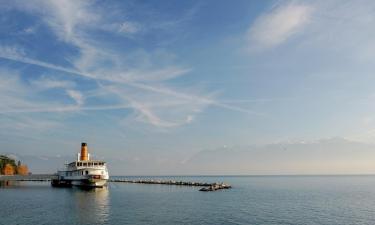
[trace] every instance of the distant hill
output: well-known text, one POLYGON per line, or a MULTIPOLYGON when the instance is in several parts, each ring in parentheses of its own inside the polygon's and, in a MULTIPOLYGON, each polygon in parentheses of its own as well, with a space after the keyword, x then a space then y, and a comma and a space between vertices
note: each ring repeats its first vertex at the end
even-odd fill
MULTIPOLYGON (((147 156, 140 156, 136 158, 126 154, 122 157, 110 158, 104 157, 99 159, 105 160, 108 164, 110 175, 189 175, 193 174, 200 175, 229 175, 236 174, 240 175, 295 174, 375 174, 375 145, 366 144, 352 141, 340 138, 332 138, 306 142, 289 142, 272 144, 260 146, 240 146, 224 147, 208 150, 203 150, 192 154, 190 158, 184 159, 171 155, 156 155, 152 152, 147 156)), ((58 168, 62 168, 65 163, 75 160, 75 156, 13 156, 28 164, 30 169, 34 173, 55 173, 58 168)))
POLYGON ((197 173, 202 174, 352 174, 371 173, 375 174, 375 145, 370 145, 339 138, 334 138, 330 139, 324 139, 310 142, 281 143, 262 146, 232 147, 225 147, 212 150, 203 150, 193 156, 185 162, 184 170, 190 170, 193 174, 197 173))

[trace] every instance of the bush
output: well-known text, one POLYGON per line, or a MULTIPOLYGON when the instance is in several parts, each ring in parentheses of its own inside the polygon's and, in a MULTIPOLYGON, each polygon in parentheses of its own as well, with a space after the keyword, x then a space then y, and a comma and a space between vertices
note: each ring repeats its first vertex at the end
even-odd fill
POLYGON ((22 162, 18 161, 17 165, 15 160, 4 155, 0 155, 0 174, 7 175, 13 175, 15 174, 26 175, 29 173, 28 168, 26 165, 20 163, 22 162))

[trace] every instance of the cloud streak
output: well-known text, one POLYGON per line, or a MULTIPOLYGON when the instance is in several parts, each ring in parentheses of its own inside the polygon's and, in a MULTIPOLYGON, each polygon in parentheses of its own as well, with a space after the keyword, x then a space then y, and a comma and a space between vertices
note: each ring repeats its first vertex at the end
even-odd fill
POLYGON ((275 47, 282 44, 302 30, 304 26, 308 23, 310 18, 313 11, 313 7, 309 5, 305 4, 297 3, 290 3, 288 4, 281 4, 274 7, 271 11, 260 16, 252 25, 249 30, 248 35, 248 40, 252 48, 258 48, 265 49, 275 47))
POLYGON ((43 22, 51 29, 59 41, 77 48, 78 54, 65 56, 72 66, 63 66, 29 57, 26 53, 28 49, 18 47, 0 46, 0 58, 52 70, 49 76, 44 75, 38 79, 33 78, 30 83, 39 90, 40 95, 47 93, 51 89, 57 89, 63 92, 69 99, 74 101, 74 105, 68 105, 62 101, 61 104, 37 103, 36 107, 25 104, 20 104, 15 107, 4 108, 0 110, 1 114, 18 113, 69 112, 130 109, 136 113, 135 120, 150 124, 156 127, 170 128, 179 126, 193 122, 196 114, 202 112, 204 108, 211 106, 253 115, 260 115, 255 112, 215 100, 212 94, 199 92, 187 87, 184 91, 164 82, 189 74, 192 68, 178 65, 172 60, 174 56, 168 52, 160 53, 154 53, 144 50, 133 50, 124 54, 116 49, 108 48, 107 44, 95 39, 95 35, 90 35, 94 31, 102 31, 104 26, 111 32, 132 35, 134 39, 143 32, 145 28, 142 24, 132 20, 113 21, 107 13, 95 7, 93 2, 68 0, 53 2, 40 0, 32 3, 14 2, 14 7, 29 14, 38 15, 43 22), (77 89, 73 78, 94 83, 94 89, 90 90, 83 88, 77 89), (72 76, 67 80, 59 80, 52 75, 52 71, 58 71, 72 76), (105 104, 97 105, 92 105, 99 97, 105 104))
MULTIPOLYGON (((102 81, 120 82, 133 87, 148 91, 162 94, 169 95, 187 100, 196 101, 196 102, 209 104, 228 109, 241 112, 252 114, 258 114, 249 110, 248 110, 222 103, 220 103, 210 99, 202 97, 174 91, 170 89, 163 87, 158 87, 136 82, 132 82, 131 79, 125 78, 121 78, 114 76, 103 76, 101 77, 95 74, 88 73, 79 71, 72 69, 63 67, 45 62, 37 60, 14 54, 8 55, 9 54, 0 53, 0 58, 2 58, 19 62, 38 66, 71 74, 85 77, 86 78, 102 81)), ((185 72, 188 70, 178 70, 180 71, 175 73, 185 72)), ((173 72, 171 77, 174 77, 173 72)))

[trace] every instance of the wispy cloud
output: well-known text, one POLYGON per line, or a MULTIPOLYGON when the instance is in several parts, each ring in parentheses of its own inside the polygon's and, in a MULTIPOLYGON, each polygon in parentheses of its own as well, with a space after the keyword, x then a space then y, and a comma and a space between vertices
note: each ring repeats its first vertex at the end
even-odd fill
POLYGON ((61 88, 66 89, 75 87, 76 85, 73 81, 67 80, 61 80, 51 77, 45 76, 43 76, 38 79, 34 79, 30 81, 31 85, 38 89, 44 90, 46 89, 61 88))
POLYGON ((25 34, 34 34, 36 31, 36 27, 28 27, 24 29, 23 32, 25 34))
POLYGON ((159 127, 173 127, 179 125, 181 124, 167 121, 163 121, 160 117, 156 116, 156 115, 151 109, 151 108, 146 105, 139 103, 140 102, 130 100, 131 106, 139 111, 140 113, 137 117, 138 120, 144 122, 148 122, 153 125, 159 127))
POLYGON ((74 90, 67 90, 66 92, 69 96, 70 97, 78 104, 76 105, 83 105, 84 101, 84 98, 81 92, 74 90))
POLYGON ((24 130, 25 129, 32 129, 35 131, 47 131, 52 128, 61 127, 61 124, 55 121, 49 120, 39 120, 34 118, 26 117, 19 117, 15 118, 3 118, 2 122, 3 122, 1 127, 4 129, 10 129, 8 130, 14 129, 20 131, 24 130), (9 119, 11 123, 7 122, 4 121, 9 119), (11 127, 6 127, 8 126, 13 126, 11 127))
POLYGON ((141 26, 134 22, 126 21, 120 24, 119 24, 118 28, 118 32, 126 34, 133 34, 139 32, 141 30, 141 26))
MULTIPOLYGON (((37 60, 32 59, 14 54, 8 55, 0 53, 0 57, 20 62, 26 63, 43 67, 64 72, 66 72, 70 74, 82 76, 90 79, 123 83, 129 86, 135 87, 135 88, 165 95, 170 96, 176 97, 184 100, 188 100, 203 105, 212 105, 223 108, 236 111, 252 114, 259 114, 249 110, 245 109, 218 102, 212 99, 191 94, 180 92, 175 91, 169 88, 162 86, 158 86, 136 82, 131 82, 133 81, 129 77, 115 76, 119 74, 110 74, 110 76, 100 76, 96 74, 87 73, 78 71, 73 69, 67 68, 44 62, 37 60)), ((151 76, 153 79, 160 80, 160 76, 164 79, 166 78, 161 75, 165 73, 155 72, 156 76, 151 76), (157 76, 159 79, 156 79, 157 76)), ((186 71, 186 70, 181 69, 176 72, 172 73, 171 77, 186 71)), ((134 107, 138 110, 140 108, 134 107)), ((146 112, 141 110, 140 110, 140 112, 146 112)), ((103 85, 102 88, 106 88, 103 85)))
POLYGON ((277 5, 270 11, 260 16, 251 26, 248 32, 248 40, 250 44, 251 48, 259 48, 264 49, 274 47, 281 44, 291 38, 295 35, 301 30, 303 30, 304 26, 308 23, 310 18, 313 11, 313 7, 307 4, 298 3, 294 3, 294 2, 286 4, 283 1, 283 4, 277 5))
MULTIPOLYGON (((99 110, 132 109, 135 113, 134 119, 154 126, 167 128, 179 126, 193 122, 197 114, 202 112, 208 105, 244 113, 257 114, 252 111, 217 101, 212 93, 198 92, 192 88, 186 87, 183 91, 165 82, 188 74, 193 68, 176 64, 170 54, 157 54, 147 51, 135 51, 124 53, 118 51, 95 39, 93 35, 88 34, 94 30, 100 31, 106 26, 111 31, 135 35, 145 28, 135 21, 127 21, 115 22, 108 20, 108 15, 103 15, 101 10, 93 6, 93 2, 63 0, 65 1, 39 1, 29 3, 15 2, 15 7, 26 12, 39 15, 41 19, 51 30, 59 40, 77 48, 78 54, 65 57, 71 62, 71 66, 63 66, 33 58, 28 56, 26 49, 19 47, 0 46, 0 58, 11 60, 48 69, 50 73, 46 73, 41 77, 31 79, 30 83, 39 90, 60 89, 76 104, 71 105, 61 102, 51 103, 46 101, 41 104, 33 102, 29 105, 20 104, 16 107, 11 107, 0 109, 0 113, 72 112, 99 110), (75 89, 76 85, 67 76, 65 80, 57 79, 52 75, 52 71, 58 71, 64 74, 76 76, 77 79, 88 79, 96 84, 93 90, 88 91, 75 89), (94 93, 101 93, 101 96, 112 96, 111 100, 99 105, 90 105, 93 100, 100 96, 94 93), (50 78, 47 74, 51 74, 50 78)), ((194 14, 195 10, 188 13, 189 18, 194 14)))
POLYGON ((49 10, 41 12, 44 13, 43 18, 47 24, 51 27, 58 36, 60 38, 65 41, 76 44, 79 44, 80 41, 77 37, 81 34, 77 32, 77 27, 88 26, 93 23, 99 20, 99 14, 96 14, 90 11, 90 6, 91 2, 79 0, 78 1, 66 0, 60 1, 41 1, 40 4, 36 4, 36 7, 41 7, 41 10, 49 10))
POLYGON ((136 35, 145 31, 145 28, 139 23, 132 21, 122 21, 120 22, 114 22, 106 24, 102 24, 99 29, 103 30, 105 32, 109 32, 120 35, 130 38, 134 38, 134 35, 136 35))

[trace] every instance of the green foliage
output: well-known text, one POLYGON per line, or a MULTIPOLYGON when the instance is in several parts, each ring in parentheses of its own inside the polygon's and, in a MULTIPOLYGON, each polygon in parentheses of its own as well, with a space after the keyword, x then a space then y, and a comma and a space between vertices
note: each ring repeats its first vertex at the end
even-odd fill
POLYGON ((10 164, 11 165, 15 168, 17 168, 16 162, 15 160, 8 157, 4 155, 0 155, 0 174, 1 174, 6 164, 10 164))

